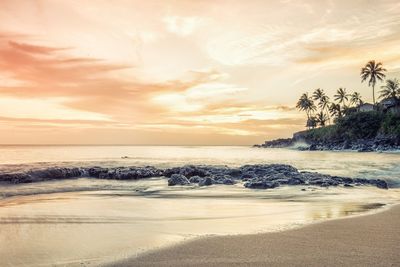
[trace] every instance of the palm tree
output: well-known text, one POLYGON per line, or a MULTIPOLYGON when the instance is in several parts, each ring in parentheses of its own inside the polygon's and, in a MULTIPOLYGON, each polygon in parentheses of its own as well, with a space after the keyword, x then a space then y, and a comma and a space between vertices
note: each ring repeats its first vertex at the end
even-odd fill
MULTIPOLYGON (((330 99, 329 98, 325 93, 323 89, 318 88, 318 89, 315 90, 313 94, 313 98, 314 100, 318 100, 318 106, 321 110, 321 112, 328 111, 329 102, 330 99)), ((329 117, 328 115, 328 119, 329 121, 329 117)), ((329 114, 328 112, 326 113, 329 114)))
POLYGON ((398 101, 400 100, 400 84, 397 78, 393 79, 390 79, 386 80, 386 85, 380 87, 383 89, 381 91, 380 98, 384 99, 388 98, 392 98, 398 101))
POLYGON ((376 82, 377 80, 382 81, 386 77, 384 73, 386 69, 382 67, 382 62, 376 63, 375 60, 371 60, 361 69, 361 73, 360 74, 361 78, 361 82, 363 82, 369 78, 368 85, 368 86, 372 86, 373 90, 373 102, 375 106, 375 88, 376 82))
POLYGON ((356 92, 354 92, 350 97, 350 103, 355 105, 358 106, 362 105, 363 103, 363 101, 362 101, 360 93, 356 92))
POLYGON ((316 114, 316 120, 319 125, 323 127, 323 125, 324 127, 328 119, 327 115, 322 111, 316 114))
POLYGON ((327 106, 329 102, 329 98, 325 93, 323 89, 319 89, 319 88, 315 90, 313 94, 313 100, 319 101, 318 104, 318 105, 321 109, 325 109, 327 106))
POLYGON ((310 116, 307 121, 306 127, 307 126, 310 130, 310 128, 314 128, 316 127, 318 122, 316 117, 314 116, 310 116))
POLYGON ((314 91, 312 96, 313 100, 320 100, 325 94, 323 89, 317 88, 319 89, 317 89, 314 91))
POLYGON ((347 93, 345 88, 339 88, 337 91, 337 92, 334 96, 335 101, 338 101, 339 104, 343 104, 343 107, 346 107, 346 101, 348 101, 348 99, 349 95, 347 93))
POLYGON ((342 116, 342 110, 340 105, 335 103, 331 103, 331 105, 329 107, 329 111, 331 115, 331 116, 339 118, 343 117, 342 116))
POLYGON ((297 103, 296 106, 299 110, 304 111, 306 112, 308 121, 310 120, 311 113, 316 110, 316 108, 314 102, 311 97, 308 96, 308 93, 304 93, 300 98, 297 103))

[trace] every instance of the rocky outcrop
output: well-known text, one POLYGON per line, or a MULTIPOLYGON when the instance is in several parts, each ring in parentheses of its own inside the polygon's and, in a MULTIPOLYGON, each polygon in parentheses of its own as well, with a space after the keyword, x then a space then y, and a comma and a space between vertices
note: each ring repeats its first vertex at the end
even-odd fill
POLYGON ((308 141, 309 145, 305 150, 317 151, 330 150, 338 151, 336 150, 352 150, 360 152, 370 152, 377 151, 375 152, 394 150, 400 150, 400 144, 393 139, 380 139, 374 138, 376 139, 364 139, 352 141, 345 140, 319 141, 313 141, 309 142, 308 141))
POLYGON ((253 145, 256 147, 276 148, 282 148, 289 147, 294 145, 294 142, 292 138, 287 138, 285 139, 282 138, 278 139, 269 141, 265 141, 265 143, 260 145, 253 145))
POLYGON ((85 168, 51 168, 15 173, 0 173, 0 182, 17 183, 25 183, 59 179, 66 179, 82 177, 101 179, 132 180, 154 177, 164 177, 168 178, 168 185, 172 186, 181 185, 189 185, 208 186, 218 184, 232 185, 238 183, 242 183, 246 188, 259 189, 271 189, 281 186, 308 185, 324 187, 335 186, 339 186, 350 187, 364 185, 369 185, 384 189, 388 188, 387 184, 384 180, 376 179, 354 178, 334 176, 312 172, 304 172, 298 170, 293 166, 282 164, 257 164, 255 165, 247 165, 237 168, 231 168, 224 166, 189 165, 185 166, 166 169, 161 169, 150 166, 142 167, 127 167, 105 168, 96 166, 85 168))
POLYGON ((29 170, 26 172, 22 172, 0 173, 0 182, 17 183, 28 183, 52 180, 85 177, 104 179, 127 180, 133 180, 146 178, 163 176, 164 170, 150 166, 142 167, 126 167, 106 168, 95 166, 94 167, 82 168, 67 168, 55 167, 40 169, 29 170))
POLYGON ((300 132, 294 133, 292 138, 284 139, 278 139, 270 141, 266 141, 264 144, 258 145, 254 145, 254 147, 273 148, 295 147, 296 144, 300 143, 304 144, 295 148, 302 150, 316 151, 327 150, 352 150, 360 152, 385 151, 392 150, 400 150, 400 136, 394 136, 378 135, 374 138, 370 139, 359 139, 355 140, 341 139, 317 140, 313 139, 308 136, 308 131, 302 131, 300 132))

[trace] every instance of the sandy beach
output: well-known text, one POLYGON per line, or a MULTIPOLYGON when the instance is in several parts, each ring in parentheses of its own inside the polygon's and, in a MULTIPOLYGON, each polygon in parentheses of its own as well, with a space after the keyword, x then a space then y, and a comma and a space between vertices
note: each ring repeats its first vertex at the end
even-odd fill
POLYGON ((399 250, 400 246, 400 206, 396 205, 387 210, 375 214, 328 221, 292 230, 281 232, 261 234, 202 238, 175 246, 145 254, 139 257, 112 264, 111 266, 400 266, 399 250))

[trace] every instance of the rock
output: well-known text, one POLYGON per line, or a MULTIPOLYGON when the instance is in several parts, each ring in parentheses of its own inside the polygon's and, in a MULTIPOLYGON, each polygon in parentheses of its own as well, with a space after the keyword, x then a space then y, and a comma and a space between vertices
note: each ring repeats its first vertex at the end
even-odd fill
POLYGON ((364 146, 362 148, 358 149, 358 152, 371 152, 375 150, 371 147, 365 146, 364 146))
POLYGON ((289 138, 285 139, 278 139, 270 141, 266 141, 264 144, 260 145, 255 145, 255 147, 273 148, 282 148, 292 146, 294 142, 293 142, 292 138, 289 138))
POLYGON ((215 181, 210 177, 206 177, 199 182, 199 186, 209 186, 215 183, 215 181))
POLYGON ((256 173, 255 175, 254 171, 250 171, 245 173, 244 172, 241 176, 242 181, 243 180, 246 179, 250 179, 256 177, 256 173))
POLYGON ((170 178, 168 180, 168 186, 182 185, 186 185, 190 184, 189 180, 183 175, 179 174, 172 174, 170 178))
POLYGON ((199 176, 193 176, 189 178, 189 182, 192 183, 198 183, 203 179, 199 176))
POLYGON ((370 183, 381 189, 388 189, 388 186, 386 181, 378 179, 373 179, 375 180, 370 180, 370 183))
POLYGON ((223 180, 223 184, 227 185, 231 185, 235 184, 235 181, 232 179, 226 178, 223 180))
POLYGON ((259 189, 267 189, 279 187, 279 183, 275 182, 262 181, 258 180, 253 180, 245 183, 244 185, 246 188, 259 189))
POLYGON ((308 150, 314 151, 317 150, 353 150, 361 152, 396 150, 400 150, 400 136, 392 134, 391 135, 380 133, 373 138, 367 138, 355 140, 350 140, 342 136, 330 139, 324 138, 319 138, 319 139, 312 135, 310 135, 308 130, 294 133, 292 138, 267 141, 263 144, 255 146, 258 147, 270 148, 279 147, 284 147, 293 146, 298 143, 304 143, 305 145, 296 148, 301 151, 308 150))
POLYGON ((317 147, 317 145, 316 144, 312 144, 309 146, 309 150, 311 151, 315 151, 318 150, 317 147))
POLYGON ((173 168, 169 168, 164 170, 163 175, 164 176, 168 178, 172 176, 174 174, 178 174, 180 173, 180 169, 182 168, 178 167, 175 167, 173 168))
POLYGON ((168 185, 177 185, 198 184, 201 186, 206 186, 214 184, 221 184, 230 185, 235 184, 238 180, 242 180, 247 188, 265 189, 277 187, 281 185, 293 186, 298 185, 314 185, 323 187, 336 186, 341 185, 345 187, 367 185, 371 185, 383 189, 389 188, 386 181, 378 179, 352 178, 327 175, 314 172, 300 172, 292 166, 284 164, 257 164, 253 165, 247 165, 237 168, 230 168, 226 166, 200 166, 190 165, 166 169, 159 169, 151 166, 139 167, 118 167, 106 168, 97 166, 82 168, 67 168, 53 167, 45 169, 36 169, 23 172, 10 173, 4 172, 0 172, 0 182, 13 183, 26 183, 57 179, 64 179, 82 177, 89 177, 103 179, 134 180, 152 177, 168 177, 168 185))
POLYGON ((193 176, 197 176, 204 177, 207 175, 207 172, 203 169, 202 168, 190 165, 191 166, 185 166, 181 168, 179 173, 189 178, 193 176))
POLYGON ((290 185, 298 185, 306 183, 303 181, 305 180, 303 180, 299 178, 289 178, 287 184, 290 185))

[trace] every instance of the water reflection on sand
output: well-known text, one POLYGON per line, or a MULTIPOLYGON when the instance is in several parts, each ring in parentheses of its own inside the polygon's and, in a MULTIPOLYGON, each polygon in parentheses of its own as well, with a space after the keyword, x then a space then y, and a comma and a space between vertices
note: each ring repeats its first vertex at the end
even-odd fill
MULTIPOLYGON (((239 186, 214 186, 206 188, 186 187, 167 187, 165 179, 153 179, 148 181, 129 182, 125 181, 108 181, 107 187, 114 190, 102 190, 33 195, 10 197, 0 201, 0 256, 3 265, 23 265, 28 266, 60 264, 77 265, 84 264, 89 265, 124 258, 144 251, 202 235, 240 234, 282 230, 325 219, 329 219, 352 215, 378 207, 385 203, 396 203, 396 193, 374 188, 355 189, 334 188, 330 189, 299 187, 284 187, 274 190, 246 190, 239 186), (128 186, 129 190, 122 190, 128 186)), ((93 180, 79 179, 74 182, 79 187, 89 183, 94 187, 93 180)), ((50 189, 52 182, 45 182, 40 185, 50 189)), ((103 181, 98 182, 104 186, 103 181)))

